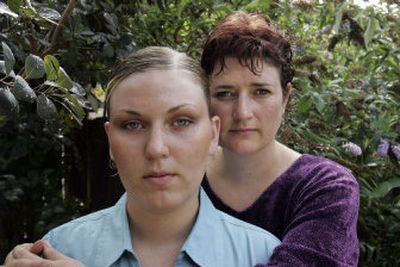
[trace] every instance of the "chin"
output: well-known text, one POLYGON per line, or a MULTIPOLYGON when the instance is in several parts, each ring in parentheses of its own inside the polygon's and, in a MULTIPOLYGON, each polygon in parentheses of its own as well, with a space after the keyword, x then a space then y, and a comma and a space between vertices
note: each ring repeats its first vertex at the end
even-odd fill
POLYGON ((260 150, 259 148, 254 146, 255 145, 235 145, 231 146, 226 146, 225 148, 229 150, 233 153, 238 154, 244 154, 242 155, 250 154, 254 153, 260 150))
POLYGON ((169 212, 178 208, 184 205, 187 201, 187 197, 181 194, 174 193, 170 192, 169 193, 165 192, 158 192, 150 196, 149 196, 147 200, 148 204, 150 207, 150 209, 159 213, 169 212))

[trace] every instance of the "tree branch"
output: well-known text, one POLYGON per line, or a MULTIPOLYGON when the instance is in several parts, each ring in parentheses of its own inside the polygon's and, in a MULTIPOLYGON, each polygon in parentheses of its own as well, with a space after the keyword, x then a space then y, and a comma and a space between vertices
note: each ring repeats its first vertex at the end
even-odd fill
POLYGON ((57 47, 59 43, 59 38, 60 38, 62 34, 62 30, 65 26, 68 20, 68 19, 76 5, 78 1, 79 0, 70 0, 66 8, 63 13, 61 18, 52 35, 51 42, 50 46, 43 52, 42 57, 43 57, 48 54, 50 54, 57 50, 57 47))

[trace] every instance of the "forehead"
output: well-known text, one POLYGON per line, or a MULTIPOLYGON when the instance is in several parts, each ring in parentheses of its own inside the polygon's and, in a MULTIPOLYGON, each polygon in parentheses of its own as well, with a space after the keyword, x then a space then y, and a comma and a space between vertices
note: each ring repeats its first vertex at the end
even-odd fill
POLYGON ((207 109, 206 100, 201 83, 188 72, 183 70, 176 69, 172 70, 149 70, 142 73, 133 74, 123 80, 115 87, 110 100, 110 109, 112 110, 123 106, 124 108, 137 107, 144 109, 151 106, 165 107, 170 107, 175 105, 179 105, 187 103, 196 105, 200 108, 207 109))
POLYGON ((280 74, 278 68, 271 63, 264 61, 257 61, 261 65, 256 66, 260 73, 254 74, 247 66, 243 66, 236 58, 229 57, 225 59, 225 65, 222 71, 220 73, 221 66, 219 62, 214 69, 214 71, 210 78, 210 83, 231 82, 244 82, 248 80, 257 81, 263 81, 275 84, 280 84, 280 74))

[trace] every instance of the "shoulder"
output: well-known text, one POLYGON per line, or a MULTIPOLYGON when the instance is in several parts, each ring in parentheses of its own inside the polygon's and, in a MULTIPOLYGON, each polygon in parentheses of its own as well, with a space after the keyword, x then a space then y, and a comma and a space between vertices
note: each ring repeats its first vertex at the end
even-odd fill
POLYGON ((126 198, 123 196, 117 204, 112 207, 95 212, 68 222, 57 227, 48 232, 43 238, 48 241, 56 249, 68 256, 79 260, 89 265, 93 265, 93 261, 97 261, 105 259, 112 256, 118 252, 114 252, 119 249, 127 230, 125 203, 126 198), (109 255, 104 254, 107 251, 109 255))
POLYGON ((201 198, 200 209, 198 217, 194 227, 189 237, 189 241, 195 249, 196 254, 200 253, 199 258, 207 258, 207 262, 206 266, 254 266, 258 263, 263 262, 267 262, 273 251, 281 242, 273 235, 265 230, 235 218, 215 208, 205 192, 201 189, 201 198))
POLYGON ((96 232, 100 232, 102 227, 102 223, 107 220, 112 216, 115 207, 111 207, 106 209, 95 212, 78 218, 63 224, 55 228, 50 231, 51 235, 56 236, 60 238, 64 236, 76 236, 83 239, 85 235, 90 235, 96 232))
POLYGON ((228 233, 234 237, 233 241, 244 246, 249 245, 256 245, 263 248, 262 250, 272 254, 274 248, 281 243, 279 239, 269 232, 261 228, 233 217, 221 211, 218 211, 223 226, 228 233))
POLYGON ((321 157, 304 154, 287 170, 287 176, 291 178, 297 187, 298 186, 308 188, 327 187, 334 186, 341 187, 343 186, 353 188, 358 192, 358 184, 356 179, 350 170, 343 166, 331 160, 321 157))

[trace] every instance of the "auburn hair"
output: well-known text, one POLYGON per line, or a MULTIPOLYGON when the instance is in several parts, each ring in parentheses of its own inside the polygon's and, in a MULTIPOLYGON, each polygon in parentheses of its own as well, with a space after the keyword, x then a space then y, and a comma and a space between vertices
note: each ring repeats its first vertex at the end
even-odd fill
POLYGON ((246 67, 255 74, 260 73, 263 62, 271 63, 279 69, 283 94, 286 95, 288 89, 287 86, 292 80, 294 75, 294 70, 292 64, 292 52, 289 40, 280 33, 276 26, 272 25, 266 17, 257 13, 247 13, 240 11, 231 14, 224 18, 214 29, 207 38, 204 45, 201 60, 201 66, 209 77, 213 72, 221 73, 225 67, 225 59, 228 57, 238 58, 240 64, 246 67), (219 65, 218 71, 214 68, 219 65))

